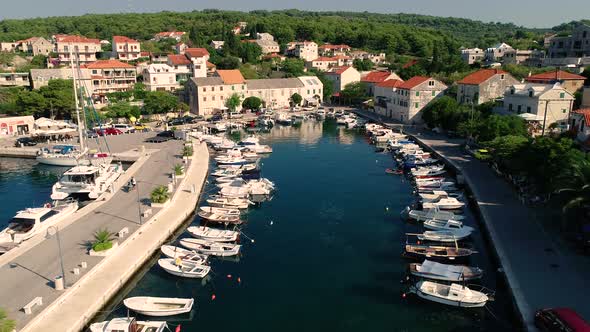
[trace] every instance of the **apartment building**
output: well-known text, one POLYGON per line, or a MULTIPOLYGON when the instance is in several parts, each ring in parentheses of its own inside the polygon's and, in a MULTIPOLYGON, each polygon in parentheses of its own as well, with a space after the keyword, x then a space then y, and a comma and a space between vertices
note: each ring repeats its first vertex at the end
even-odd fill
POLYGON ((478 62, 482 62, 483 61, 485 57, 484 50, 483 50, 479 48, 470 48, 468 49, 462 49, 461 52, 461 57, 464 62, 470 65, 478 62))
POLYGON ((72 55, 74 60, 78 60, 80 64, 85 64, 97 61, 96 53, 101 51, 101 47, 100 40, 87 38, 82 36, 76 36, 58 35, 55 36, 56 44, 56 53, 58 54, 58 58, 61 63, 69 63, 72 55))
POLYGON ((335 67, 326 72, 326 78, 332 82, 333 86, 333 91, 336 96, 340 95, 339 94, 348 84, 358 82, 361 80, 361 75, 354 67, 350 66, 344 66, 340 67, 335 67))
POLYGON ((305 41, 301 42, 292 42, 288 43, 285 51, 285 55, 302 59, 305 61, 311 61, 318 58, 318 46, 315 42, 311 41, 305 41))
POLYGON ((98 103, 103 103, 105 100, 106 94, 114 92, 127 91, 132 89, 137 81, 137 72, 135 67, 123 62, 116 60, 100 60, 89 64, 85 67, 90 71, 91 79, 91 83, 93 94, 93 99, 98 103))
POLYGON ((123 36, 113 36, 112 43, 111 42, 113 55, 114 53, 117 59, 124 61, 130 61, 135 60, 141 57, 141 47, 140 43, 136 40, 123 36))

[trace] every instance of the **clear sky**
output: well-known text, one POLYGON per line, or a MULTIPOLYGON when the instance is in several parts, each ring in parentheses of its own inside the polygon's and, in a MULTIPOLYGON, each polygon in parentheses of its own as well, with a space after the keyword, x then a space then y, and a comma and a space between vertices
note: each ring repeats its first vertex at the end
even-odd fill
POLYGON ((383 13, 414 13, 441 16, 450 16, 470 18, 490 22, 509 22, 529 27, 550 27, 566 22, 590 17, 590 0, 421 0, 293 0, 289 1, 281 0, 101 0, 22 0, 13 1, 3 0, 0 4, 0 19, 13 18, 77 15, 88 13, 151 12, 164 10, 179 11, 188 11, 209 8, 241 10, 246 11, 257 9, 276 9, 295 8, 305 10, 324 10, 365 11, 383 13))

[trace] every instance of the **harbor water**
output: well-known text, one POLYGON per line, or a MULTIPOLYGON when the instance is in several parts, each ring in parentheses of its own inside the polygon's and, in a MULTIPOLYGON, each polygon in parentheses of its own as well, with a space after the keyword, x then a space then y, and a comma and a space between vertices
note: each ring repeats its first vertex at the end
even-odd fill
MULTIPOLYGON (((422 230, 420 225, 406 222, 400 218, 400 211, 415 200, 411 183, 402 176, 386 174, 385 169, 394 166, 390 154, 377 153, 362 133, 338 127, 333 121, 320 122, 310 119, 299 126, 275 127, 268 133, 261 133, 261 143, 271 145, 275 152, 262 160, 262 176, 276 183, 278 190, 272 200, 250 210, 245 218, 242 254, 236 259, 211 259, 212 273, 205 279, 184 279, 167 274, 153 261, 119 297, 141 296, 192 297, 196 299, 192 314, 166 318, 172 330, 180 323, 182 331, 483 331, 511 331, 515 325, 509 294, 479 230, 473 238, 473 246, 479 251, 469 262, 486 270, 481 284, 496 291, 495 300, 481 309, 459 309, 424 301, 412 295, 402 296, 408 286, 399 282, 404 278, 409 261, 401 256, 407 233, 422 230)), ((7 220, 16 210, 48 199, 50 188, 56 179, 40 170, 32 161, 26 168, 20 165, 0 177, 0 196, 8 208, 2 208, 2 220, 7 220)), ((126 316, 128 312, 119 300, 114 303, 100 319, 126 316)), ((216 190, 210 179, 201 200, 216 190)), ((479 228, 473 216, 467 211, 467 225, 479 228)), ((139 316, 140 320, 155 320, 159 319, 139 316)))

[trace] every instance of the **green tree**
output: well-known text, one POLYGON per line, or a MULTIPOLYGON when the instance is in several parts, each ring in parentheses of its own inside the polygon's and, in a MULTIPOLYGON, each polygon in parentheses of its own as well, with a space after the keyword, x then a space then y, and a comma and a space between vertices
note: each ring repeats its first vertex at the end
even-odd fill
POLYGON ((139 82, 134 85, 132 93, 134 99, 141 100, 145 99, 147 92, 144 84, 139 82))
POLYGON ((256 67, 250 64, 244 64, 239 67, 239 69, 242 75, 245 79, 258 79, 259 77, 258 73, 257 72, 256 67))
POLYGON ((262 104, 262 100, 259 98, 255 96, 251 96, 244 99, 244 101, 242 102, 242 106, 244 109, 259 110, 262 104))
POLYGON ((333 82, 326 77, 325 73, 321 72, 316 72, 316 74, 318 78, 322 83, 323 87, 323 100, 329 100, 332 96, 334 91, 333 82))
POLYGON ((16 327, 16 323, 13 319, 8 319, 8 317, 5 311, 6 310, 4 310, 0 308, 0 332, 12 332, 16 327))
POLYGON ((144 111, 148 114, 161 114, 170 112, 176 109, 178 105, 178 100, 176 96, 172 95, 167 92, 161 91, 155 91, 151 92, 147 92, 144 101, 144 111))
POLYGON ((225 56, 221 58, 220 59, 218 63, 216 63, 218 69, 238 69, 240 65, 240 59, 236 57, 230 56, 225 56))
POLYGON ((225 105, 233 112, 235 112, 238 106, 240 106, 241 102, 241 97, 236 93, 234 93, 227 99, 225 105))
POLYGON ((297 93, 294 93, 290 98, 291 102, 292 100, 293 105, 300 105, 303 99, 301 95, 297 93))
POLYGON ((343 98, 346 103, 357 103, 366 96, 367 86, 366 88, 366 83, 362 82, 354 82, 346 85, 344 89, 340 93, 341 97, 343 98))
POLYGON ((242 43, 239 50, 239 55, 242 60, 243 63, 258 63, 260 58, 262 54, 262 50, 261 48, 258 44, 254 43, 242 43))
POLYGON ((285 59, 282 64, 282 68, 285 73, 286 78, 287 77, 296 77, 305 75, 305 73, 304 68, 305 70, 304 61, 301 59, 285 59))
POLYGON ((354 68, 360 71, 371 71, 374 65, 372 61, 368 59, 355 59, 353 62, 353 64, 354 68))
POLYGON ((166 202, 169 199, 170 195, 166 186, 159 186, 155 188, 154 188, 150 195, 150 198, 153 203, 162 204, 166 202))
POLYGON ((500 136, 513 135, 528 137, 528 132, 525 121, 520 117, 512 115, 506 116, 493 114, 484 120, 479 129, 479 140, 484 141, 488 141, 500 136))

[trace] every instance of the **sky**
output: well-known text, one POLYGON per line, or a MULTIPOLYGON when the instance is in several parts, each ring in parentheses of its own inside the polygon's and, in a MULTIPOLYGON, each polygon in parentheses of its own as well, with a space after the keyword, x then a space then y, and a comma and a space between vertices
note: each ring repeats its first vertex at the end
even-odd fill
POLYGON ((211 8, 247 11, 257 9, 265 9, 270 10, 295 8, 303 10, 332 11, 364 11, 382 13, 413 13, 440 16, 462 17, 490 22, 508 22, 528 27, 548 28, 566 22, 590 17, 590 0, 584 0, 494 0, 345 0, 241 0, 77 0, 23 0, 13 1, 3 0, 4 4, 0 4, 0 19, 73 15, 81 15, 87 13, 152 12, 165 10, 176 11, 187 11, 211 8))

